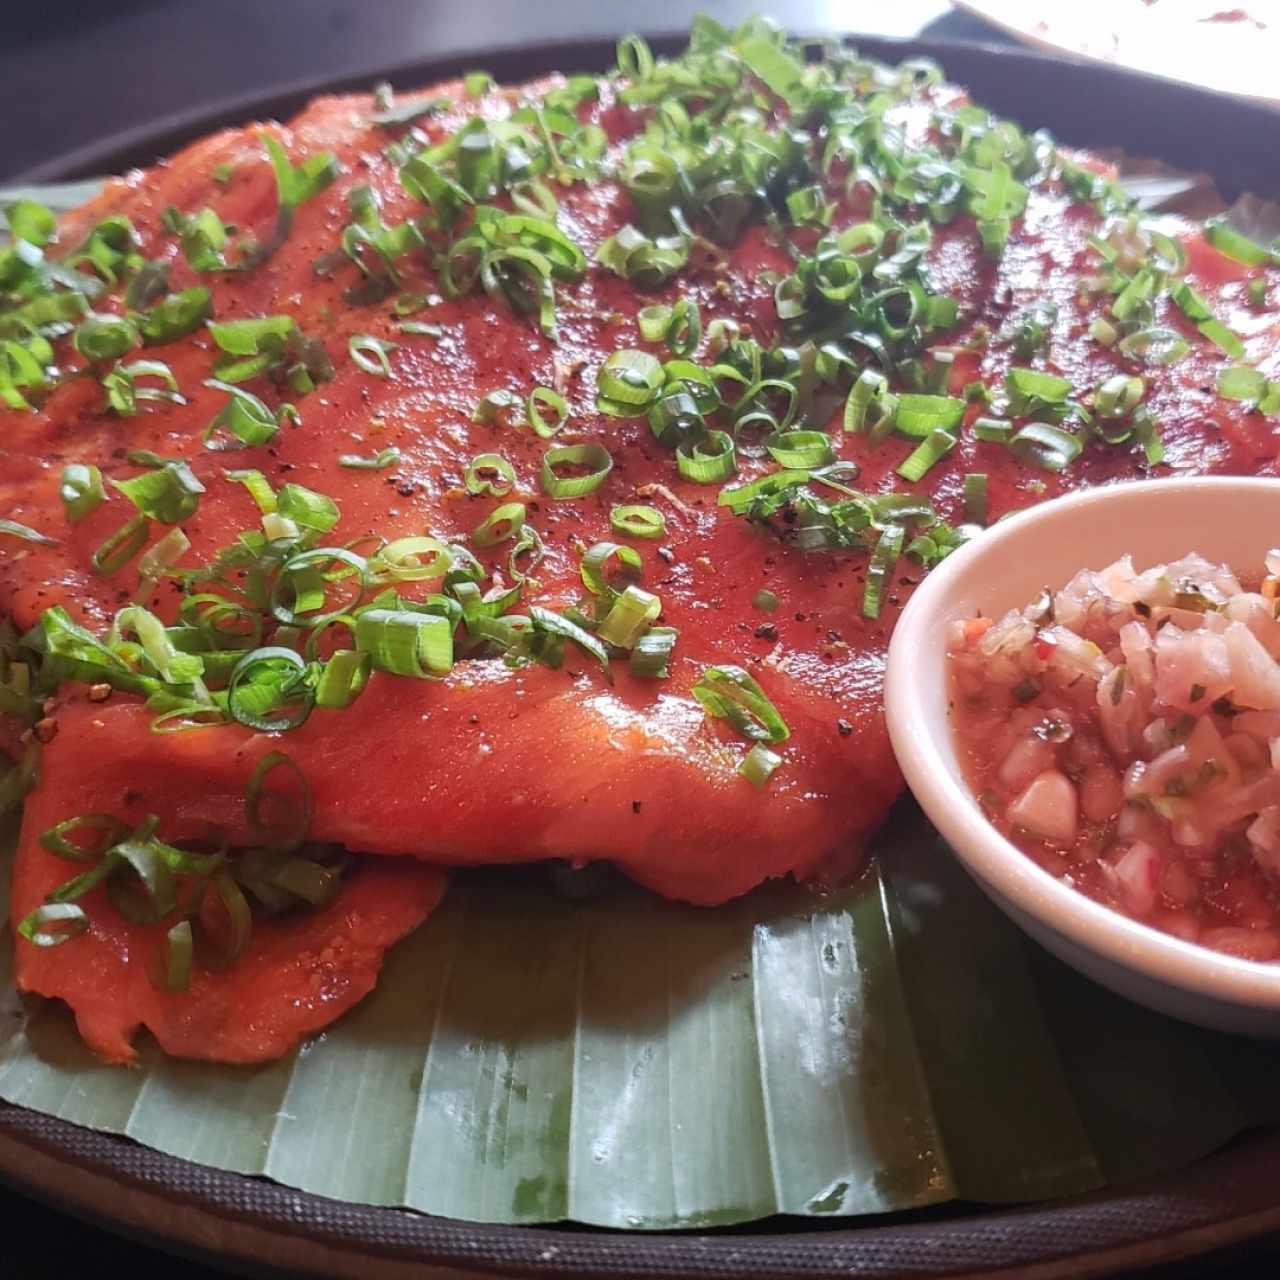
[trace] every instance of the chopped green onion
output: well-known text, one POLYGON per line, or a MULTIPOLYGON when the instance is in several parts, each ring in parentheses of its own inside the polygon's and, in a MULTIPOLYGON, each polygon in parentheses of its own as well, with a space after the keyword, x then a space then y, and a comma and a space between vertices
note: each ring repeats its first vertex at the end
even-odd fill
POLYGON ((267 732, 284 731, 297 727, 308 718, 314 702, 314 693, 306 681, 307 663, 296 651, 280 646, 269 646, 255 649, 244 654, 231 670, 227 687, 227 710, 234 720, 250 728, 267 732))
POLYGON ((150 345, 167 343, 191 333, 208 320, 212 313, 212 292, 206 287, 193 287, 174 294, 169 294, 140 316, 140 331, 145 342, 150 345))
POLYGON ((964 514, 966 522, 982 526, 986 526, 988 515, 988 476, 984 473, 968 473, 964 479, 964 514))
POLYGON ((934 430, 953 431, 960 423, 965 411, 965 401, 959 398, 937 395, 908 393, 899 396, 893 423, 896 430, 911 437, 926 438, 934 430))
POLYGON ((185 399, 179 392, 177 380, 168 365, 163 362, 151 360, 138 360, 127 365, 118 364, 101 379, 108 407, 121 416, 131 416, 137 413, 138 402, 151 400, 185 404, 185 399), (156 377, 163 383, 163 387, 137 386, 137 380, 143 377, 156 377))
POLYGON ((333 499, 294 483, 285 483, 276 494, 276 511, 283 517, 292 521, 300 527, 320 533, 328 532, 338 521, 340 516, 339 508, 333 499))
POLYGON ((658 342, 665 338, 671 326, 673 313, 673 308, 665 303, 643 307, 636 315, 637 323, 642 339, 651 342, 658 342))
POLYGON ((323 709, 342 709, 352 704, 366 684, 372 664, 369 654, 350 649, 336 651, 325 664, 316 685, 316 706, 323 709))
POLYGON ((1256 404, 1265 394, 1267 387, 1267 377, 1258 370, 1244 366, 1230 366, 1219 371, 1216 384, 1217 393, 1225 398, 1256 404))
POLYGON ((734 440, 727 432, 717 430, 709 432, 703 439, 681 443, 676 450, 677 470, 684 479, 703 484, 719 483, 737 474, 736 455, 734 440))
POLYGON ((514 502, 501 505, 489 514, 473 532, 471 536, 473 543, 480 548, 488 548, 517 536, 523 527, 526 516, 525 503, 514 502))
POLYGON ((140 344, 141 338, 137 328, 128 318, 117 316, 101 316, 93 315, 82 321, 75 331, 73 342, 77 351, 91 362, 98 363, 119 358, 132 348, 140 344))
POLYGON ((639 638, 657 618, 662 610, 660 597, 631 584, 616 597, 610 609, 600 624, 597 634, 604 642, 628 649, 633 648, 639 638))
POLYGON ((782 762, 782 757, 757 741, 749 750, 739 766, 739 773, 757 789, 763 789, 768 783, 772 775, 782 762))
POLYGON ((714 717, 728 719, 738 732, 749 739, 774 743, 785 741, 791 735, 788 727, 757 681, 742 668, 731 664, 706 667, 690 691, 708 714, 714 717))
POLYGON ((1241 338, 1219 320, 1212 318, 1199 324, 1199 332, 1207 338, 1233 359, 1242 359, 1245 355, 1245 348, 1241 338))
POLYGON ((822 432, 811 430, 793 430, 774 434, 765 440, 765 447, 774 460, 785 468, 814 469, 825 466, 834 461, 836 455, 829 436, 822 432))
POLYGON ((64 467, 61 476, 59 492, 68 522, 76 523, 90 514, 107 498, 100 469, 93 465, 73 463, 64 467))
POLYGON ((1010 409, 1015 416, 1027 413, 1034 402, 1040 402, 1046 405, 1056 405, 1065 402, 1071 392, 1071 382, 1067 379, 1028 368, 1014 366, 1007 371, 1005 382, 1010 399, 1010 409))
POLYGON ((779 608, 780 602, 778 597, 773 591, 766 589, 760 589, 753 598, 752 604, 754 608, 767 614, 772 614, 779 608))
POLYGON ((24 524, 10 519, 0 518, 0 535, 5 535, 38 545, 49 546, 59 546, 58 540, 42 533, 24 524))
POLYGON ((258 397, 232 384, 209 378, 205 383, 206 387, 226 392, 230 398, 224 406, 206 426, 202 437, 205 448, 215 451, 262 446, 272 440, 278 431, 280 420, 289 417, 296 421, 299 415, 292 404, 284 404, 276 414, 258 397), (233 438, 229 441, 222 436, 223 431, 233 438))
POLYGON ((643 560, 639 552, 628 545, 604 541, 594 544, 583 556, 580 572, 583 583, 592 594, 603 597, 609 601, 625 587, 639 581, 643 571, 643 560), (608 578, 609 562, 616 557, 622 586, 617 588, 608 578))
POLYGON ((380 549, 368 562, 371 580, 380 583, 386 581, 400 582, 419 581, 442 577, 454 567, 454 551, 450 546, 433 537, 418 535, 396 539, 380 549))
POLYGON ((521 405, 521 401, 515 393, 505 389, 498 389, 488 393, 480 400, 472 414, 472 422, 483 424, 498 422, 504 425, 515 425, 512 421, 512 415, 521 405))
POLYGON ((889 524, 884 527, 873 553, 867 571, 862 610, 863 616, 872 619, 878 618, 882 608, 885 589, 893 569, 902 551, 905 538, 905 527, 900 524, 889 524))
POLYGON ((104 576, 112 576, 127 564, 146 544, 149 534, 150 520, 140 513, 107 538, 92 555, 91 562, 96 572, 104 576))
POLYGON ((1009 446, 1019 457, 1043 469, 1058 472, 1063 470, 1081 454, 1082 448, 1081 440, 1069 432, 1052 425, 1041 423, 1030 423, 1015 433, 1009 442, 1009 446))
POLYGON ((516 481, 516 475, 511 463, 497 453, 482 453, 470 460, 464 474, 464 485, 470 494, 502 497, 509 493, 516 481))
POLYGON ((526 582, 538 564, 545 557, 545 544, 533 526, 526 524, 508 552, 508 572, 513 581, 522 584, 526 582), (524 556, 528 556, 528 562, 522 568, 521 561, 524 556))
POLYGON ((682 297, 672 306, 670 319, 664 335, 669 348, 674 355, 681 358, 690 357, 697 349, 702 339, 702 325, 700 311, 696 302, 686 297, 682 297))
POLYGON ((863 432, 885 417, 885 413, 878 414, 874 422, 869 422, 868 418, 872 405, 878 403, 892 411, 898 400, 888 392, 888 382, 884 375, 873 369, 865 369, 854 382, 846 401, 843 416, 843 429, 847 432, 863 432))
POLYGON ((1005 420, 992 417, 980 416, 974 420, 972 427, 973 433, 977 439, 994 443, 1007 444, 1013 435, 1013 427, 1011 423, 1005 420))
POLYGON ((165 990, 172 992, 188 991, 194 948, 193 930, 190 920, 184 919, 175 924, 167 931, 164 968, 160 985, 165 990))
POLYGON ((349 339, 348 346, 349 354, 356 365, 370 375, 386 378, 393 376, 388 355, 397 349, 397 344, 385 341, 370 335, 354 335, 349 339))
POLYGON ((17 931, 21 937, 39 947, 50 947, 60 945, 87 931, 89 927, 88 916, 80 906, 71 902, 51 902, 43 904, 30 913, 17 924, 17 931))
POLYGON ((1115 344, 1119 335, 1117 329, 1104 317, 1099 316, 1092 320, 1089 331, 1091 336, 1101 345, 1105 347, 1110 347, 1115 344))
POLYGON ((1246 265, 1253 266, 1266 265, 1271 259, 1271 255, 1267 249, 1230 226, 1225 213, 1207 219, 1204 225, 1204 234, 1209 243, 1225 255, 1246 265))
POLYGON ((1138 404, 1145 393, 1145 383, 1141 378, 1118 374, 1107 379, 1098 387, 1095 397, 1095 408, 1100 415, 1107 418, 1117 418, 1126 417, 1138 404))
POLYGON ((140 579, 146 590, 163 575, 191 546, 190 540, 181 528, 174 527, 149 548, 139 561, 138 570, 140 579))
POLYGON ((675 628, 652 626, 637 639, 631 652, 630 669, 632 675, 644 678, 667 678, 669 674, 669 663, 678 634, 675 628))
POLYGON ((112 480, 113 486, 127 497, 144 516, 169 524, 179 523, 194 514, 205 488, 188 465, 182 461, 171 461, 124 481, 112 480))
POLYGON ((529 612, 531 621, 536 629, 546 634, 573 641, 577 646, 600 663, 607 677, 611 679, 609 654, 603 643, 594 635, 570 619, 538 606, 531 606, 529 612))
POLYGON ((657 397, 664 384, 665 376, 661 363, 652 355, 641 351, 626 350, 613 353, 605 362, 598 375, 597 407, 601 412, 620 417, 641 417, 657 397))
POLYGON ((373 667, 397 675, 416 678, 436 678, 448 673, 453 664, 453 626, 446 617, 409 610, 369 609, 357 615, 355 636, 357 650, 369 654, 373 667))
POLYGON ((397 446, 388 446, 372 456, 364 456, 353 454, 340 454, 337 460, 339 465, 349 469, 382 470, 392 467, 400 460, 401 452, 397 446))
POLYGON ((526 411, 529 422, 536 434, 545 439, 555 436, 568 423, 569 409, 566 399, 551 388, 541 386, 535 388, 528 397, 526 404, 526 411), (540 411, 543 404, 555 415, 549 422, 540 411))
POLYGON ((286 851, 297 848, 305 841, 314 813, 314 797, 309 780, 293 758, 283 751, 273 750, 260 758, 247 785, 245 799, 246 822, 256 838, 273 848, 286 851), (294 802, 283 789, 268 791, 265 784, 268 777, 277 769, 286 769, 297 783, 298 801, 294 802), (273 801, 273 807, 286 810, 282 818, 271 820, 264 812, 264 802, 267 798, 273 801))
POLYGON ((564 500, 582 497, 594 492, 601 486, 613 468, 613 458, 601 444, 590 443, 555 447, 547 450, 541 464, 540 483, 543 491, 554 500, 564 500), (557 467, 586 468, 586 475, 560 475, 557 467))
POLYGON ((464 90, 469 97, 481 97, 495 84, 494 78, 486 71, 474 71, 466 74, 463 79, 464 90))
POLYGON ((610 522, 612 531, 620 536, 654 540, 662 538, 666 531, 666 523, 664 514, 653 506, 638 504, 613 506, 610 513, 610 522))
POLYGON ((1173 363, 1183 358, 1190 350, 1189 343, 1175 330, 1167 327, 1153 326, 1136 331, 1119 340, 1118 349, 1127 355, 1135 355, 1164 364, 1173 363))
POLYGON ((369 584, 369 564, 365 559, 342 547, 319 547, 302 551, 290 556, 281 567, 270 592, 269 605, 272 615, 287 626, 300 625, 316 627, 334 618, 348 613, 358 604, 369 584), (353 575, 356 579, 351 599, 342 606, 326 610, 326 581, 353 575), (336 563, 346 566, 345 570, 335 570, 330 567, 336 563), (285 603, 290 595, 293 604, 285 603))
POLYGON ((954 449, 958 438, 949 432, 940 428, 935 428, 903 462, 897 469, 897 475, 910 482, 916 482, 922 479, 928 471, 954 449))
POLYGON ((276 513, 277 505, 275 492, 260 470, 241 470, 225 471, 224 475, 229 481, 243 483, 263 515, 276 513))
POLYGON ((129 827, 117 817, 101 813, 90 813, 66 819, 40 834, 39 843, 44 849, 58 857, 72 861, 95 861, 104 855, 109 848, 129 833, 129 827), (67 839, 68 835, 86 828, 99 834, 94 842, 89 846, 67 839))

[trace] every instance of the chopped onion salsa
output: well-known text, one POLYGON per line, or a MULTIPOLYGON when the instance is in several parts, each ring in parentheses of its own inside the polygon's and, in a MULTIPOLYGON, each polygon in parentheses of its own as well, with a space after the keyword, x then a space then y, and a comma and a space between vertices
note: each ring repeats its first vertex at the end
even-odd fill
POLYGON ((1258 589, 1245 589, 1230 568, 1193 555, 1138 572, 1128 556, 1099 571, 1082 571, 1058 592, 1049 591, 1000 619, 974 618, 955 623, 950 639, 951 712, 963 764, 982 809, 999 829, 1053 876, 1125 914, 1188 941, 1244 958, 1263 961, 1280 960, 1280 551, 1271 551, 1258 589))
MULTIPOLYGON (((391 90, 315 101, 290 127, 254 125, 207 139, 61 219, 30 199, 10 204, 0 259, 0 402, 7 411, 0 536, 0 810, 16 809, 59 754, 58 725, 109 699, 120 750, 165 752, 157 771, 199 751, 234 754, 249 734, 279 738, 322 795, 330 745, 361 741, 379 803, 345 843, 449 862, 609 857, 659 892, 697 902, 723 901, 774 875, 813 876, 862 847, 901 789, 879 706, 885 643, 897 612, 923 574, 1007 512, 1087 483, 1179 470, 1256 471, 1276 458, 1280 384, 1273 376, 1277 250, 1218 220, 1204 227, 1147 216, 1103 162, 992 114, 923 59, 890 68, 834 41, 796 42, 759 17, 731 30, 700 16, 681 55, 658 58, 638 36, 620 41, 614 68, 505 88, 481 74, 400 101, 391 90), (391 743, 430 763, 431 787, 395 817, 408 767, 381 760, 391 743), (553 820, 584 794, 589 822, 553 820), (483 838, 467 806, 485 794, 483 838)), ((24 969, 85 948, 77 897, 53 880, 31 904, 24 969)), ((199 918, 164 916, 177 957, 200 942, 199 918)), ((119 884, 142 872, 112 844, 100 862, 119 884)), ((316 805, 321 826, 347 807, 350 778, 316 805)), ((131 813, 123 842, 165 862, 131 813)))

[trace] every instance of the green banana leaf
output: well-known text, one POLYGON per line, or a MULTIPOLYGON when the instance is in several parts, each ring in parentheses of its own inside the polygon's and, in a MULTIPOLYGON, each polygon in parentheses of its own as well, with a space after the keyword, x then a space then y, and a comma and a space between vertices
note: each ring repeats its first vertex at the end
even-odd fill
POLYGON ((1070 973, 1028 943, 976 890, 912 804, 902 805, 882 838, 873 869, 855 885, 827 897, 780 883, 715 911, 667 903, 620 881, 588 902, 560 897, 540 871, 463 874, 436 916, 391 954, 376 994, 296 1055, 257 1070, 173 1062, 147 1047, 140 1071, 100 1066, 82 1047, 62 1006, 15 997, 9 938, 0 939, 0 1098, 133 1139, 172 1154, 336 1198, 496 1223, 574 1222, 649 1230, 747 1222, 771 1215, 847 1216, 907 1209, 950 1200, 1013 1202, 1060 1197, 1176 1167, 1203 1155, 1245 1128, 1278 1118, 1262 1082, 1275 1054, 1269 1047, 1198 1031, 1136 1009, 1070 973))

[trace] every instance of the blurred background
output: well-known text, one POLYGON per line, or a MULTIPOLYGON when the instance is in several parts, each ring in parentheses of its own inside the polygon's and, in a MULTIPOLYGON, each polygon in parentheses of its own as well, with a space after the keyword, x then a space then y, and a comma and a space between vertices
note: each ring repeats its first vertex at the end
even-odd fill
POLYGON ((0 152, 0 180, 14 178, 102 136, 153 124, 231 100, 249 100, 273 88, 342 77, 374 82, 385 69, 424 59, 459 57, 518 44, 609 37, 637 28, 649 34, 685 30, 693 13, 706 11, 729 25, 764 11, 798 33, 864 30, 875 34, 909 36, 921 33, 958 38, 999 38, 988 24, 954 11, 946 0, 685 0, 427 0, 61 0, 54 4, 4 4, 4 37, 0 47, 0 105, 7 140, 0 152))

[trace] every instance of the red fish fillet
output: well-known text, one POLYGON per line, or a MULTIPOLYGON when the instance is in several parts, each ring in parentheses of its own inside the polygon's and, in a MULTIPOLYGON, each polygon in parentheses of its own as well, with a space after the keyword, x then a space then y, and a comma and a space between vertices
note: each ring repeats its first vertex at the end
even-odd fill
MULTIPOLYGON (((387 224, 418 212, 381 152, 388 135, 368 125, 370 97, 320 98, 287 128, 268 126, 296 159, 324 148, 338 153, 346 176, 300 209, 287 244, 261 268, 243 275, 195 277, 157 222, 161 208, 214 206, 226 222, 261 228, 274 216, 274 190, 256 127, 215 134, 154 169, 130 175, 68 221, 63 238, 72 242, 106 212, 126 213, 142 233, 146 255, 174 257, 172 286, 211 283, 219 319, 287 312, 327 342, 338 376, 301 401, 302 425, 285 427, 270 446, 231 455, 231 462, 332 495, 343 510, 335 534, 466 536, 497 504, 461 488, 464 465, 478 451, 501 451, 516 467, 517 490, 549 549, 530 600, 557 609, 577 600, 581 548, 610 537, 609 508, 617 502, 653 501, 668 519, 662 547, 637 543, 678 643, 670 681, 603 680, 593 663, 571 657, 562 671, 463 661, 439 684, 379 676, 348 711, 314 714, 303 728, 276 741, 229 726, 151 737, 147 712, 120 694, 106 707, 75 705, 60 711, 45 781, 26 819, 24 850, 40 823, 81 807, 77 788, 51 798, 66 759, 80 761, 79 784, 143 790, 147 806, 195 824, 238 807, 249 760, 282 745, 308 773, 317 794, 315 834, 362 849, 460 865, 557 857, 610 859, 657 892, 703 904, 724 901, 771 877, 853 867, 902 786, 886 734, 880 695, 887 635, 920 570, 903 559, 879 620, 861 617, 866 553, 804 553, 716 505, 716 488, 682 481, 644 422, 609 418, 595 411, 595 370, 615 349, 640 346, 637 309, 686 295, 699 301, 704 318, 733 317, 767 345, 778 336, 770 273, 790 270, 790 258, 759 228, 746 230, 724 264, 697 267, 668 287, 644 294, 595 265, 580 283, 559 286, 559 344, 483 294, 434 306, 443 338, 401 335, 388 305, 354 307, 341 299, 352 278, 317 279, 311 264, 338 241, 352 185, 369 182, 380 194, 387 224), (528 431, 471 422, 473 406, 495 388, 525 396, 535 385, 559 386, 572 406, 567 439, 605 443, 616 465, 598 493, 575 502, 546 502, 536 479, 545 443, 528 431), (759 792, 737 774, 742 741, 703 714, 688 692, 707 663, 746 666, 792 728, 783 766, 759 792), (348 359, 347 338, 361 332, 397 342, 392 380, 370 377, 348 359), (335 459, 395 445, 402 455, 392 471, 347 471, 335 459), (763 587, 781 601, 771 616, 752 607, 763 587), (226 188, 211 179, 216 165, 235 166, 226 188)), ((129 570, 105 581, 90 569, 90 552, 131 513, 118 495, 74 528, 64 524, 56 488, 64 462, 93 462, 117 478, 132 474, 125 447, 188 457, 209 490, 184 528, 193 545, 183 563, 205 561, 259 517, 244 489, 220 477, 229 457, 201 451, 198 435, 226 398, 201 386, 216 352, 200 333, 149 353, 170 363, 190 401, 122 420, 102 414, 94 380, 71 381, 34 414, 7 414, 0 450, 0 511, 60 539, 59 547, 5 547, 0 565, 0 602, 24 627, 55 602, 100 625, 135 589, 129 570)), ((1000 263, 988 260, 968 216, 938 230, 928 259, 935 284, 962 304, 956 345, 981 326, 994 331, 1026 301, 1049 297, 1059 304, 1047 360, 1079 386, 1093 386, 1122 365, 1118 355, 1080 339, 1088 324, 1077 291, 1097 213, 1037 187, 1000 263)), ((1213 394, 1215 372, 1226 360, 1173 313, 1157 317, 1195 339, 1187 360, 1144 370, 1167 456, 1155 472, 1274 472, 1279 445, 1272 424, 1213 394)), ((991 518, 1069 488, 1152 473, 1138 449, 1111 449, 1053 476, 968 433, 921 485, 944 517, 959 522, 963 474, 989 474, 991 518)), ((1244 309, 1244 269, 1224 258, 1187 227, 1190 277, 1257 355, 1275 347, 1274 321, 1244 309)), ((634 215, 627 195, 609 181, 560 189, 560 225, 591 258, 597 245, 634 215)), ((893 474, 914 443, 894 438, 878 446, 836 431, 839 454, 861 463, 860 489, 912 488, 893 474)), ((997 387, 1014 356, 1006 344, 957 355, 952 390, 977 377, 997 387)), ((512 97, 493 92, 477 102, 444 85, 459 103, 422 126, 439 139, 476 111, 506 115, 512 97)), ((616 141, 640 129, 644 116, 612 102, 608 90, 593 110, 616 141)), ((429 268, 411 265, 406 289, 433 287, 429 268)), ((767 469, 744 461, 742 480, 767 469)))

